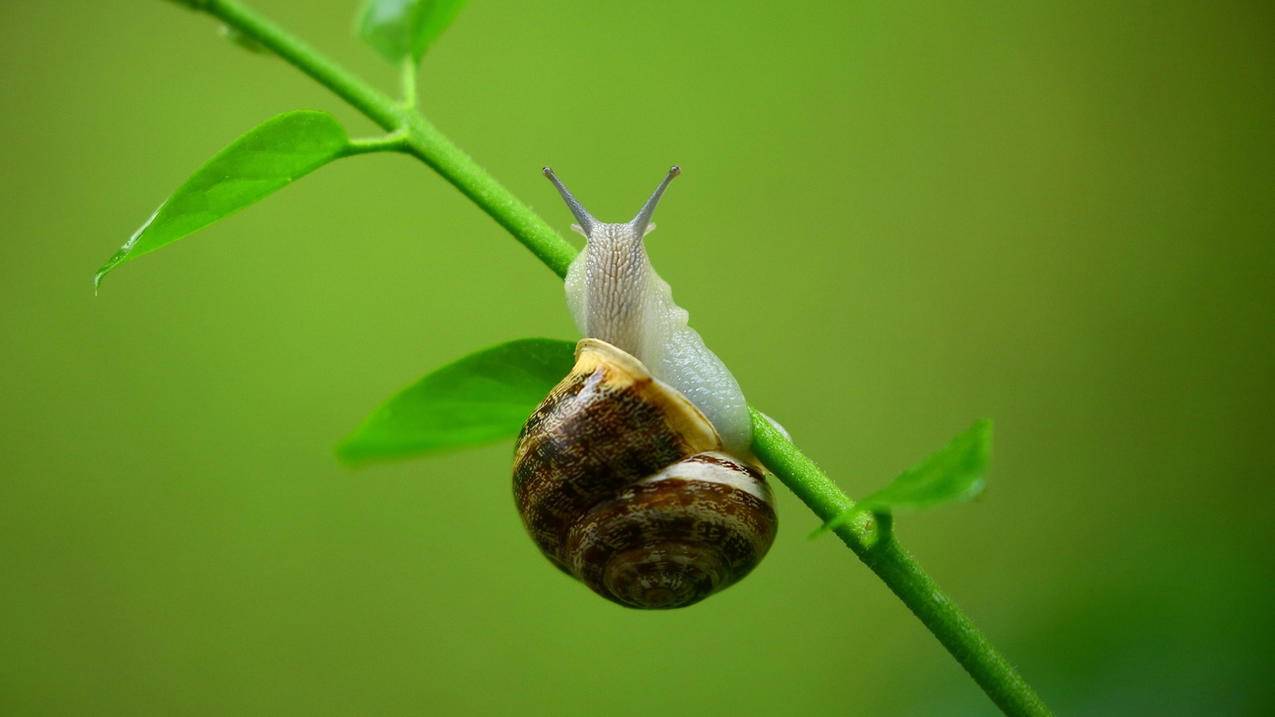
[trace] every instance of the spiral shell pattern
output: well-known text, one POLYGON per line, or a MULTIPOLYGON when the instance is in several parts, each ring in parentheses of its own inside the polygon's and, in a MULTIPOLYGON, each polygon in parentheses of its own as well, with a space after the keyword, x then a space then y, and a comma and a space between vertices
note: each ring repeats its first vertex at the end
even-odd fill
POLYGON ((523 427, 516 447, 513 482, 516 505, 533 540, 553 563, 611 601, 634 608, 673 608, 691 604, 738 581, 758 563, 773 542, 777 524, 771 494, 762 474, 744 461, 724 453, 718 433, 704 415, 680 393, 652 377, 638 359, 605 342, 587 338, 578 344, 575 368, 550 393, 523 427))

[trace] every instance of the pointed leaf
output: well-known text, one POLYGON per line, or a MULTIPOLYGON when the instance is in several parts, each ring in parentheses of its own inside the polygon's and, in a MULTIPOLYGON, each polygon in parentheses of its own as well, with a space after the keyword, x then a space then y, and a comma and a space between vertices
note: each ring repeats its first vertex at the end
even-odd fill
POLYGON ((418 63, 429 47, 453 21, 464 4, 464 0, 369 0, 364 6, 357 23, 358 32, 365 41, 396 66, 408 57, 418 63))
POLYGON ((257 201, 328 162, 341 156, 349 142, 346 133, 330 114, 312 111, 295 111, 276 116, 236 140, 216 155, 176 190, 101 268, 93 279, 97 287, 106 274, 125 262, 158 249, 257 201))
POLYGON ((524 422, 546 395, 572 368, 574 361, 574 343, 548 339, 523 339, 499 345, 470 355, 430 373, 383 404, 338 448, 338 456, 349 463, 403 457, 477 445, 516 436, 524 422))
POLYGON ((992 422, 985 419, 977 422, 969 429, 955 438, 946 446, 901 474, 885 487, 857 502, 855 506, 824 524, 811 537, 824 533, 848 522, 857 514, 864 511, 890 512, 897 508, 925 508, 951 502, 967 500, 980 493, 985 484, 984 473, 990 456, 992 433, 992 422))

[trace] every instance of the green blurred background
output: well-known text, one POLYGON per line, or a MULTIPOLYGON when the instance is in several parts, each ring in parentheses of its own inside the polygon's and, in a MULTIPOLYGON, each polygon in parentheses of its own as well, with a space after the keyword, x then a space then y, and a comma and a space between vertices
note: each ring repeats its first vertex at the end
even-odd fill
MULTIPOLYGON (((627 218, 673 161, 686 169, 661 208, 650 252, 698 327, 744 385, 853 496, 870 491, 983 415, 997 420, 997 453, 988 491, 978 502, 899 518, 902 540, 1058 711, 1070 714, 1257 714, 1272 709, 1272 428, 1275 256, 1275 14, 1268 3, 592 3, 473 2, 425 61, 421 98, 434 121, 565 233, 571 218, 537 170, 551 162, 597 215, 627 218)), ((805 540, 816 519, 780 486, 781 534, 768 560, 742 584, 684 612, 639 614, 601 601, 551 568, 524 534, 510 500, 510 445, 352 472, 335 462, 331 447, 384 398, 428 370, 474 349, 525 335, 574 338, 558 281, 459 193, 407 157, 344 159, 235 217, 113 274, 95 298, 90 275, 174 187, 221 146, 267 117, 292 108, 330 109, 357 135, 374 128, 289 66, 219 40, 214 22, 166 2, 0 3, 0 129, 4 137, 0 396, 0 712, 7 714, 987 714, 992 707, 917 621, 835 539, 805 540)), ((385 88, 396 86, 393 71, 351 36, 354 3, 253 0, 255 6, 385 88)))

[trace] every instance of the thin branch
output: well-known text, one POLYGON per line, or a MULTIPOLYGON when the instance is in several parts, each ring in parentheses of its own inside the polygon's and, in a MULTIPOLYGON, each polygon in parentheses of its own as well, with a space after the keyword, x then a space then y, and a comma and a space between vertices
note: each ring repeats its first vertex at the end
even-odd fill
MULTIPOLYGON (((289 33, 234 0, 176 0, 181 4, 205 12, 258 42, 329 89, 392 134, 385 138, 353 141, 351 153, 394 149, 411 153, 439 173, 522 243, 561 278, 577 250, 414 109, 415 70, 403 73, 404 100, 414 99, 410 105, 392 100, 289 33), (410 79, 412 92, 406 90, 410 79)), ((1048 708, 1016 671, 895 540, 887 519, 864 512, 833 531, 912 611, 1007 715, 1049 715, 1048 708)), ((754 410, 754 452, 773 473, 822 520, 828 521, 852 507, 854 502, 784 435, 754 410)))
POLYGON ((289 32, 233 0, 197 0, 186 3, 221 20, 228 26, 253 39, 336 94, 384 129, 391 131, 406 123, 408 113, 381 92, 335 63, 289 32))
MULTIPOLYGON (((889 516, 860 513, 832 531, 857 555, 926 626, 1004 712, 1011 715, 1049 715, 1048 707, 1006 659, 989 643, 972 622, 894 538, 889 516)), ((854 503, 819 467, 757 410, 753 409, 754 451, 767 467, 823 521, 829 521, 852 508, 854 503)))
POLYGON ((401 130, 383 136, 367 138, 351 138, 341 156, 352 156, 380 152, 407 152, 409 148, 406 133, 401 130))
POLYGON ((409 110, 355 76, 271 21, 233 0, 196 0, 193 6, 259 42, 284 60, 332 91, 386 130, 406 130, 408 150, 436 171, 496 221, 560 277, 565 277, 566 271, 577 250, 540 217, 417 112, 409 110))
POLYGON ((417 110, 418 66, 417 59, 410 54, 402 60, 400 71, 401 97, 401 104, 405 109, 413 111, 417 110))

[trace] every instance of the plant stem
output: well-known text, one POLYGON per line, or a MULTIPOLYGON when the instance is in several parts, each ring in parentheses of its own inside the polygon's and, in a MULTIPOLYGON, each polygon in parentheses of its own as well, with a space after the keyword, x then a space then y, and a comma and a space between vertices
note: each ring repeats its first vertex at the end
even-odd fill
MULTIPOLYGON (((267 48, 338 95, 391 134, 385 138, 353 141, 349 153, 398 149, 412 154, 445 178, 509 232, 561 278, 578 250, 415 110, 415 68, 402 72, 404 102, 397 102, 340 67, 275 24, 233 0, 177 0, 182 4, 209 14, 267 48)), ((888 517, 862 513, 833 531, 910 609, 1007 715, 1049 715, 1048 709, 1033 690, 894 539, 888 517)), ((754 451, 764 464, 824 522, 853 507, 854 502, 785 436, 754 410, 754 451)))
MULTIPOLYGON (((832 530, 913 612, 1004 712, 1011 715, 1048 715, 1049 711, 1043 701, 977 629, 971 621, 924 571, 894 538, 890 516, 859 513, 832 530)), ((827 522, 851 509, 855 503, 811 460, 756 409, 752 409, 754 434, 753 450, 766 466, 823 521, 827 522)))
POLYGON ((400 77, 402 104, 404 108, 413 111, 417 109, 418 64, 411 55, 405 57, 401 64, 400 77))
POLYGON ((285 30, 234 0, 194 0, 183 3, 215 17, 247 37, 251 38, 332 91, 381 127, 389 131, 404 130, 408 150, 445 178, 503 227, 560 277, 565 277, 566 271, 577 250, 542 219, 440 132, 417 111, 407 108, 348 72, 285 30))
POLYGON ((341 156, 351 156, 379 152, 401 152, 407 150, 406 134, 400 131, 396 131, 380 137, 362 138, 351 138, 341 156))

